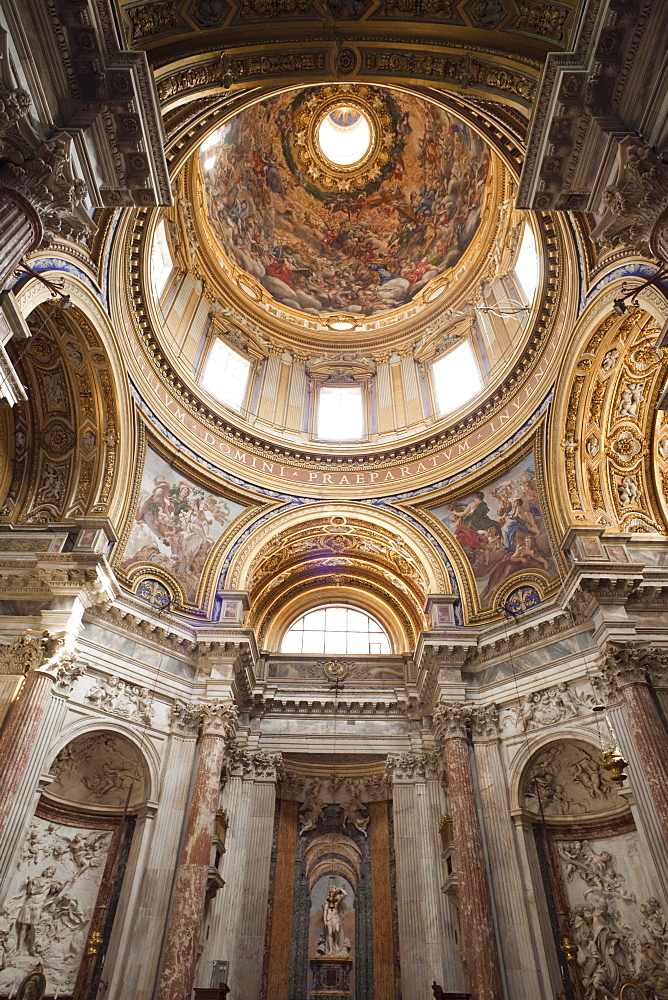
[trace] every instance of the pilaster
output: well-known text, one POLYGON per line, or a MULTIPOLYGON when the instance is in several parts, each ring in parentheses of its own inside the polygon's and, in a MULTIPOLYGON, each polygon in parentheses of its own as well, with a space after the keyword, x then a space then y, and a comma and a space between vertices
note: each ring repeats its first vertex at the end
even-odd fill
POLYGON ((229 777, 224 790, 222 801, 229 817, 225 857, 222 872, 225 884, 212 903, 210 932, 199 964, 206 978, 211 960, 223 957, 230 962, 228 983, 232 995, 239 1000, 256 1000, 260 994, 267 915, 271 854, 276 800, 276 784, 282 769, 281 755, 259 751, 253 752, 235 744, 229 748, 229 777))
POLYGON ((409 752, 388 757, 387 772, 392 782, 392 792, 396 867, 399 944, 401 959, 401 983, 403 1000, 422 1000, 430 995, 432 981, 436 980, 446 990, 455 991, 463 989, 462 975, 449 905, 441 889, 443 870, 440 847, 439 822, 445 809, 439 785, 434 754, 429 752, 409 752))

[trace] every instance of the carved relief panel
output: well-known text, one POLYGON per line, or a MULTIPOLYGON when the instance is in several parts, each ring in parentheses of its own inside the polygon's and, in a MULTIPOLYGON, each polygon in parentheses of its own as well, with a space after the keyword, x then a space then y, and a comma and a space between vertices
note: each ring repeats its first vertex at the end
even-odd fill
POLYGON ((0 991, 6 989, 23 978, 38 960, 42 962, 50 988, 70 996, 74 991, 110 849, 112 832, 86 823, 83 819, 75 826, 73 817, 48 818, 36 815, 31 825, 17 867, 9 884, 2 911, 0 933, 5 950, 4 967, 0 973, 0 991))
POLYGON ((540 862, 547 905, 555 932, 554 945, 566 981, 571 982, 571 995, 581 1000, 616 998, 623 983, 628 982, 641 986, 652 1000, 668 1000, 668 976, 665 971, 668 954, 668 927, 663 905, 654 895, 655 875, 648 865, 626 800, 603 769, 596 748, 573 740, 550 743, 533 758, 524 777, 524 809, 534 817, 534 834, 540 862), (566 939, 573 943, 572 955, 566 956, 563 944, 566 939))

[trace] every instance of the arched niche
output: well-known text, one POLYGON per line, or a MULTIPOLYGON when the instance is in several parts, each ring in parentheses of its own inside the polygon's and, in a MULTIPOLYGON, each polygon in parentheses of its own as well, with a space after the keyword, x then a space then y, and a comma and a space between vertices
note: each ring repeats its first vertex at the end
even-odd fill
POLYGON ((568 359, 556 388, 551 462, 559 487, 554 497, 557 516, 564 530, 570 525, 594 525, 611 532, 666 534, 668 502, 668 424, 663 410, 656 409, 665 385, 668 368, 668 352, 657 344, 665 318, 665 305, 651 288, 638 295, 639 305, 620 316, 614 311, 612 299, 621 293, 621 284, 616 283, 599 296, 585 313, 568 348, 568 359))
POLYGON ((634 822, 624 790, 617 787, 602 768, 600 750, 586 739, 566 738, 543 744, 532 754, 521 775, 519 786, 524 825, 528 832, 528 848, 535 861, 533 871, 544 937, 556 985, 561 980, 574 996, 588 1000, 617 995, 624 981, 634 982, 653 997, 666 997, 666 977, 664 969, 666 902, 657 898, 657 877, 634 822))
POLYGON ((361 505, 321 504, 315 507, 292 510, 273 519, 242 542, 232 556, 225 580, 226 588, 248 590, 252 609, 252 622, 265 648, 278 651, 284 630, 303 612, 325 603, 342 603, 357 607, 377 618, 389 634, 395 652, 405 652, 413 647, 420 631, 426 628, 424 609, 427 594, 456 592, 457 584, 453 568, 414 526, 388 511, 361 505))
POLYGON ((0 989, 20 980, 34 964, 38 954, 51 991, 67 996, 89 996, 98 989, 123 885, 123 880, 140 811, 149 796, 151 785, 147 761, 135 743, 116 731, 98 730, 78 734, 59 750, 51 764, 49 776, 13 868, 2 903, 6 927, 4 968, 0 971, 0 989))
POLYGON ((42 302, 18 298, 19 305, 28 310, 26 320, 33 336, 20 346, 10 343, 9 350, 28 395, 28 401, 15 407, 12 415, 14 445, 13 454, 8 455, 12 471, 6 483, 0 515, 4 521, 21 524, 41 524, 74 522, 84 517, 105 518, 112 514, 123 427, 116 372, 97 326, 78 304, 63 310, 60 300, 48 299, 42 302))

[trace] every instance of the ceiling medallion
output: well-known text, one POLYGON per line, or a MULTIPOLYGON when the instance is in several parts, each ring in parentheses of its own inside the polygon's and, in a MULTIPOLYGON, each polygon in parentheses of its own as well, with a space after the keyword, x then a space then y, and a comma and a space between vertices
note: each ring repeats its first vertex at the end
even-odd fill
POLYGON ((324 189, 343 193, 365 188, 369 183, 379 179, 397 139, 385 99, 366 86, 327 86, 309 94, 296 113, 296 133, 294 139, 294 151, 301 167, 309 180, 324 189))

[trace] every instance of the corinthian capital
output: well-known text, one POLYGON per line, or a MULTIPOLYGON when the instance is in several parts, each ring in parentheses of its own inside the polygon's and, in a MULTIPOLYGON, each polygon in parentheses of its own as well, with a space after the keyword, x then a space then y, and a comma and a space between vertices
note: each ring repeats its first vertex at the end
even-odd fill
POLYGON ((235 736, 238 719, 238 711, 235 705, 230 701, 216 700, 217 701, 203 703, 201 707, 201 717, 202 735, 213 735, 222 737, 226 739, 231 739, 235 736))
POLYGON ((604 197, 605 213, 592 235, 607 247, 612 249, 620 245, 630 246, 644 256, 657 257, 665 261, 668 248, 668 166, 659 159, 652 149, 638 139, 629 137, 620 143, 618 157, 618 172, 616 182, 606 189, 604 197))
POLYGON ((473 709, 471 705, 455 703, 457 704, 439 704, 433 714, 433 726, 435 737, 439 742, 455 738, 466 738, 473 719, 473 709))
POLYGON ((193 736, 199 732, 203 735, 212 735, 219 736, 225 739, 233 739, 236 732, 238 713, 236 706, 230 701, 217 700, 209 702, 187 702, 179 700, 174 704, 172 712, 172 731, 176 734, 186 736, 193 736))
POLYGON ((431 774, 436 774, 436 755, 428 752, 406 752, 396 755, 388 755, 384 776, 387 781, 396 782, 413 782, 417 780, 423 780, 431 774))
POLYGON ((499 725, 498 706, 494 704, 490 705, 477 707, 473 710, 471 718, 472 735, 474 740, 496 739, 499 735, 499 725))
POLYGON ((66 637, 62 635, 54 636, 45 630, 40 637, 28 634, 16 638, 11 644, 0 647, 0 674, 24 674, 31 670, 46 667, 57 668, 59 656, 64 652, 66 637))
POLYGON ((232 739, 227 747, 227 755, 228 765, 232 774, 237 777, 248 778, 256 780, 263 780, 278 781, 283 775, 283 759, 281 753, 271 753, 264 751, 250 751, 239 745, 232 739))
POLYGON ((617 688, 621 688, 631 684, 647 683, 648 675, 660 670, 665 670, 668 659, 668 651, 659 648, 622 646, 608 646, 601 666, 601 670, 607 680, 617 688))

